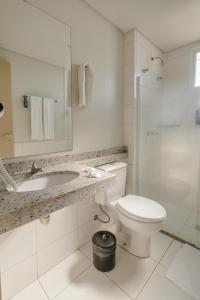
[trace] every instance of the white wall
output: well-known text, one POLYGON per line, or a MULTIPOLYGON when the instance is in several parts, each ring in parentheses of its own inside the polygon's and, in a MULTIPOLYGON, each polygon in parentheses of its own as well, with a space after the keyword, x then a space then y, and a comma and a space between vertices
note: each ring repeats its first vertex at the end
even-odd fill
POLYGON ((30 2, 51 15, 71 26, 71 41, 72 49, 73 75, 73 104, 74 108, 73 123, 74 152, 80 152, 107 148, 115 146, 123 145, 122 110, 123 110, 122 95, 123 73, 123 35, 121 32, 95 12, 81 0, 30 0, 30 2), (83 110, 78 110, 77 105, 77 66, 84 62, 92 62, 95 72, 95 91, 93 103, 87 108, 83 110))
MULTIPOLYGON (((161 111, 159 108, 159 99, 161 86, 161 82, 157 81, 157 77, 162 75, 162 69, 160 61, 151 62, 151 57, 162 56, 162 52, 150 41, 137 30, 132 30, 125 35, 125 50, 124 91, 124 141, 126 146, 128 146, 128 169, 127 192, 136 192, 136 188, 141 188, 139 174, 141 175, 142 183, 142 187, 146 186, 159 175, 158 171, 155 167, 160 165, 155 163, 155 159, 158 160, 158 154, 156 150, 160 139, 159 135, 146 137, 147 131, 157 132, 158 117, 161 111), (138 140, 138 112, 140 115, 140 130, 139 134, 140 140, 138 140), (139 87, 136 81, 138 75, 140 78, 139 87), (148 72, 143 73, 142 69, 148 69, 148 72), (149 161, 154 166, 153 168, 149 165, 149 161), (139 173, 137 172, 139 168, 139 173)), ((149 193, 150 190, 146 191, 142 191, 149 193)))
POLYGON ((156 47, 153 43, 140 33, 136 31, 135 36, 135 76, 140 76, 140 81, 138 85, 139 93, 138 97, 139 125, 139 137, 137 141, 137 152, 138 150, 137 163, 138 172, 137 175, 137 185, 138 191, 141 195, 146 196, 155 200, 159 200, 160 177, 161 171, 160 162, 161 156, 160 152, 161 144, 161 133, 160 122, 161 106, 163 91, 163 78, 161 81, 158 77, 163 77, 164 67, 159 59, 151 60, 152 57, 159 57, 163 58, 163 54, 161 50, 156 47), (148 70, 146 73, 143 72, 144 68, 148 70))

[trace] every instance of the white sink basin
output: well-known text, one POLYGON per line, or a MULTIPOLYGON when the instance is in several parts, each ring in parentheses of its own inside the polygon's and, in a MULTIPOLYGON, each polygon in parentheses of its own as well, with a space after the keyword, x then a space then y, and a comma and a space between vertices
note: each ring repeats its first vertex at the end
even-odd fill
POLYGON ((54 187, 58 185, 60 185, 64 184, 73 180, 79 176, 79 174, 75 172, 64 172, 66 173, 48 174, 47 174, 37 178, 25 180, 21 182, 17 183, 17 190, 14 192, 27 192, 34 191, 43 190, 54 187))

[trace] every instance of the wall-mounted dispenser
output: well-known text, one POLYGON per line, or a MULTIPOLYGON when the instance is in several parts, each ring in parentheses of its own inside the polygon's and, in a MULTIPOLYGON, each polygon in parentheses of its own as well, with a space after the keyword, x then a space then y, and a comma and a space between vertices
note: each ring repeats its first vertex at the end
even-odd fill
POLYGON ((2 118, 4 114, 5 110, 4 109, 4 105, 2 101, 0 99, 0 118, 2 118))

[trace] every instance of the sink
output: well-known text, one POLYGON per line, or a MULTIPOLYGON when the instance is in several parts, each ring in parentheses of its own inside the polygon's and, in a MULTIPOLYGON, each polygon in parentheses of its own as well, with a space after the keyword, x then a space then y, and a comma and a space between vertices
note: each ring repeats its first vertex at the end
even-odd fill
POLYGON ((58 185, 61 185, 71 181, 77 178, 80 175, 76 172, 63 172, 65 173, 61 173, 49 174, 43 175, 39 177, 26 180, 22 181, 17 183, 17 190, 14 192, 26 192, 43 190, 54 187, 58 185))

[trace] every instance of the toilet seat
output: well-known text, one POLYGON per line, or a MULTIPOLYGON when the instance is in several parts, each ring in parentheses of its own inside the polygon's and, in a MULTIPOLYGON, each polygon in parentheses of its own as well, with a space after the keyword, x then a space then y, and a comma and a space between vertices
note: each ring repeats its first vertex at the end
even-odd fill
POLYGON ((131 219, 149 223, 152 222, 159 222, 163 221, 166 217, 166 212, 164 208, 158 203, 154 201, 147 198, 135 195, 128 195, 118 200, 116 205, 119 211, 124 215, 131 219))

